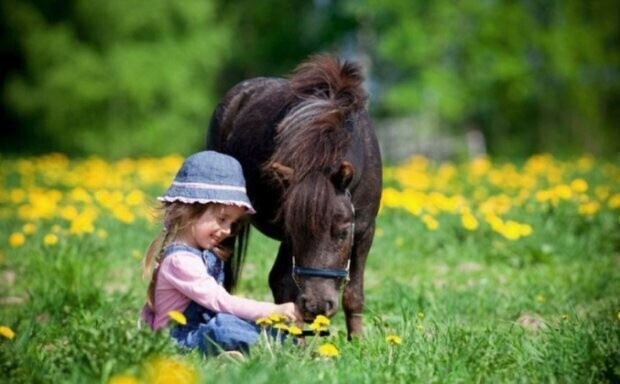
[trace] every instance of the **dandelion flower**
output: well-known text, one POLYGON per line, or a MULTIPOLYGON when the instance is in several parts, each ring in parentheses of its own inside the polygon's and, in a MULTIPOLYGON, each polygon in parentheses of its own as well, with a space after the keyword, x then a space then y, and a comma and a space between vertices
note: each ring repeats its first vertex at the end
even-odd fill
POLYGON ((314 320, 314 322, 321 325, 326 326, 330 325, 330 319, 323 315, 318 315, 314 320))
POLYGON ((48 246, 52 246, 57 244, 58 242, 58 238, 55 234, 49 233, 50 234, 46 234, 43 239, 43 243, 48 246))
POLYGON ((539 302, 543 302, 545 301, 545 297, 542 295, 537 295, 535 298, 535 300, 539 302))
POLYGON ((14 331, 10 328, 6 326, 0 326, 0 335, 10 340, 14 339, 15 335, 14 331))
POLYGON ((320 356, 327 357, 335 357, 339 356, 340 352, 336 346, 330 343, 325 343, 318 347, 317 351, 320 356))
POLYGON ((473 231, 477 229, 479 225, 478 221, 475 216, 470 213, 466 213, 461 216, 461 223, 464 228, 470 231, 473 231))
POLYGON ((576 179, 571 182, 570 186, 573 191, 578 193, 582 193, 586 192, 588 188, 588 184, 585 180, 581 179, 576 179))
POLYGON ((430 215, 424 215, 422 218, 422 220, 426 226, 428 230, 434 230, 438 229, 439 225, 438 221, 432 216, 430 215))
POLYGON ((416 327, 418 331, 422 332, 423 330, 424 332, 425 327, 424 329, 424 325, 420 324, 419 323, 416 327))
POLYGON ((578 209, 578 213, 581 215, 586 216, 592 216, 597 213, 600 209, 600 207, 599 203, 595 201, 590 201, 592 202, 587 202, 580 205, 578 209))
POLYGON ((402 342, 402 338, 396 335, 388 335, 385 340, 390 344, 393 345, 400 345, 402 342))
POLYGON ((32 223, 27 223, 23 225, 22 229, 25 234, 32 234, 36 232, 36 225, 32 223))
POLYGON ((277 323, 273 325, 273 328, 280 329, 278 330, 284 331, 288 331, 289 329, 289 328, 286 324, 282 323, 277 323))
POLYGON ((330 323, 330 321, 328 317, 322 315, 318 315, 314 320, 310 327, 314 332, 318 332, 326 330, 330 323))
POLYGON ((275 324, 284 322, 288 320, 286 316, 278 314, 272 314, 268 316, 269 320, 270 320, 275 324))
POLYGON ((298 336, 302 334, 303 333, 301 329, 298 327, 294 325, 292 325, 288 327, 288 330, 289 334, 296 336, 298 336))
POLYGON ((127 374, 120 374, 114 376, 109 380, 107 384, 138 384, 141 382, 135 376, 127 374))
POLYGON ((169 317, 177 323, 182 325, 186 325, 187 324, 187 320, 183 313, 182 313, 178 311, 169 311, 168 314, 169 317))
POLYGON ((417 316, 419 319, 423 319, 425 316, 424 312, 419 312, 418 311, 417 316))
POLYGON ((262 327, 266 327, 271 325, 274 323, 267 317, 262 317, 256 320, 256 324, 262 327))
POLYGON ((9 237, 9 242, 10 246, 15 248, 16 247, 22 246, 25 242, 25 236, 23 233, 19 232, 14 232, 16 233, 12 233, 9 237))
POLYGON ((194 384, 198 383, 198 375, 194 367, 188 363, 182 360, 173 358, 155 358, 147 363, 145 369, 144 382, 155 384, 173 383, 184 384, 194 384))

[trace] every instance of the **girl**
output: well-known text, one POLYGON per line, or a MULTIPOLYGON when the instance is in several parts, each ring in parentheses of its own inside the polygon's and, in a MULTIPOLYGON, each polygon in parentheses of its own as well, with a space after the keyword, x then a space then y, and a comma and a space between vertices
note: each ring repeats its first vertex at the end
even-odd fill
POLYGON ((205 151, 194 154, 186 159, 163 197, 157 198, 164 203, 164 227, 162 233, 153 240, 145 255, 145 274, 149 273, 154 259, 155 263, 147 295, 147 302, 140 317, 155 331, 168 325, 170 311, 183 312, 187 321, 185 325, 179 324, 172 328, 171 335, 180 345, 189 348, 198 348, 205 354, 214 354, 222 350, 248 352, 249 346, 256 341, 261 329, 253 322, 259 318, 274 314, 282 315, 293 321, 302 319, 294 303, 276 304, 252 300, 230 294, 227 290, 233 287, 237 276, 239 263, 235 266, 231 259, 235 230, 246 214, 253 214, 254 210, 245 192, 245 181, 240 164, 230 156, 211 151, 205 151), (225 274, 230 281, 224 281, 225 274))

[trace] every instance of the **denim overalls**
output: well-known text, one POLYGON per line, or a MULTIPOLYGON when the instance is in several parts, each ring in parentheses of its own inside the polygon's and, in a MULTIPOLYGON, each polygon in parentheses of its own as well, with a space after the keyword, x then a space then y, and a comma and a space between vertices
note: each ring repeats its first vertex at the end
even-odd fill
MULTIPOLYGON (((198 347, 201 352, 206 355, 215 355, 223 351, 229 351, 233 350, 240 351, 246 354, 250 351, 248 347, 256 342, 262 329, 253 323, 227 313, 216 313, 201 306, 192 300, 184 312, 187 321, 185 325, 178 324, 171 329, 171 337, 175 339, 181 347, 192 349, 198 347)), ((163 258, 179 250, 190 252, 196 256, 202 258, 208 273, 221 285, 224 279, 224 262, 215 256, 213 252, 207 250, 202 252, 194 248, 180 244, 171 244, 165 248, 163 258)))

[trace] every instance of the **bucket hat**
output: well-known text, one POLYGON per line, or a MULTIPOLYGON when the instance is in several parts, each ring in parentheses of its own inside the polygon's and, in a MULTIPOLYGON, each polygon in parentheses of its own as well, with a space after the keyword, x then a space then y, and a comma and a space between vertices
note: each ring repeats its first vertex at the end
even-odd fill
POLYGON ((241 165, 237 160, 228 155, 213 151, 202 151, 189 156, 183 163, 172 183, 163 196, 158 197, 158 201, 171 202, 179 201, 185 203, 217 203, 245 207, 248 213, 253 214, 255 211, 246 193, 246 186, 241 165))

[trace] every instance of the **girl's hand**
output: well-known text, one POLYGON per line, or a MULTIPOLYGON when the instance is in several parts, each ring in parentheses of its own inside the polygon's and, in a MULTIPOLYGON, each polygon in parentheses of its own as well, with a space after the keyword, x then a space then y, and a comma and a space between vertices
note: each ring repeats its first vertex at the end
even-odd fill
POLYGON ((293 302, 290 302, 276 305, 276 313, 280 315, 286 316, 290 320, 296 322, 302 321, 303 317, 301 313, 297 307, 293 302))

